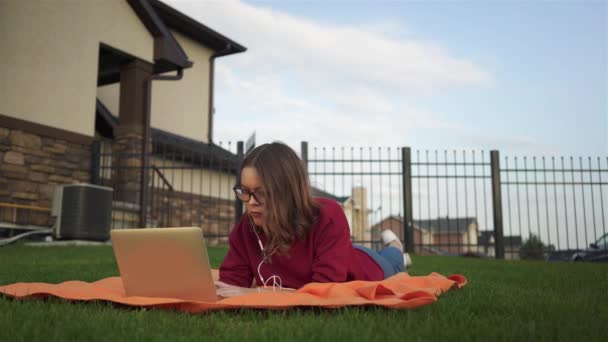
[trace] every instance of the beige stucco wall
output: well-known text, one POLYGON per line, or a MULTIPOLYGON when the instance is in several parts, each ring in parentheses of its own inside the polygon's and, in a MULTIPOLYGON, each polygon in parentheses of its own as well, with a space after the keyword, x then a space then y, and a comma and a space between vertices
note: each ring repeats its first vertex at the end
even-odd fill
POLYGON ((99 46, 101 42, 147 61, 153 62, 153 39, 127 2, 123 0, 89 0, 85 1, 67 0, 42 1, 30 0, 0 0, 0 114, 6 115, 90 136, 94 135, 96 85, 97 79, 99 46))
POLYGON ((112 84, 103 86, 97 88, 97 97, 106 107, 111 113, 117 117, 119 116, 120 87, 119 83, 112 84))
MULTIPOLYGON (((151 126, 157 128, 203 142, 208 142, 208 122, 209 88, 210 67, 209 60, 213 51, 188 38, 177 32, 172 31, 174 36, 194 64, 192 68, 184 70, 183 79, 178 81, 154 81, 152 89, 152 104, 151 126)), ((119 84, 114 84, 100 87, 97 92, 97 96, 114 115, 119 116, 119 84)))
POLYGON ((367 198, 366 189, 362 187, 354 187, 352 190, 351 196, 344 205, 344 211, 351 231, 351 235, 355 240, 362 241, 367 241, 371 240, 371 233, 369 229, 369 210, 367 206, 367 198))
POLYGON ((478 233, 477 224, 475 223, 471 223, 468 227, 468 232, 467 230, 468 237, 465 236, 464 241, 466 243, 468 243, 475 246, 471 246, 467 249, 470 251, 477 251, 477 249, 476 245, 478 244, 478 233))
POLYGON ((183 79, 179 81, 156 81, 153 85, 151 125, 155 127, 203 142, 208 142, 208 117, 210 65, 209 60, 213 51, 186 37, 172 30, 173 35, 186 53, 190 61, 194 63, 193 67, 185 70, 183 79))
POLYGON ((421 240, 422 238, 421 243, 425 245, 429 245, 433 243, 433 237, 432 233, 426 230, 424 230, 422 231, 421 240))
MULTIPOLYGON (((235 196, 232 189, 236 182, 236 177, 226 173, 202 169, 193 169, 191 164, 170 161, 155 157, 150 159, 150 165, 154 165, 160 169, 164 176, 173 187, 175 191, 178 191, 217 198, 232 200, 235 196), (173 167, 184 167, 185 169, 176 169, 173 167)), ((155 187, 161 187, 162 181, 158 178, 155 182, 155 187)))

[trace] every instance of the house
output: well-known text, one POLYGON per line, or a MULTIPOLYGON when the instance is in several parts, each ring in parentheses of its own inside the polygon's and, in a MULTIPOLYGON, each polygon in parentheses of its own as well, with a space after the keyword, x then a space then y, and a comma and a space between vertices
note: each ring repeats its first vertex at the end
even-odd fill
MULTIPOLYGON (((455 218, 446 217, 442 218, 428 220, 414 220, 413 224, 414 244, 415 253, 450 254, 461 254, 469 252, 476 252, 477 248, 477 234, 478 226, 476 218, 469 217, 455 218)), ((381 232, 386 229, 390 229, 403 241, 405 241, 403 234, 403 218, 399 216, 389 216, 372 227, 372 238, 375 240, 380 240, 381 232)))
POLYGON ((368 209, 367 198, 367 191, 365 187, 357 186, 352 188, 351 196, 336 196, 323 190, 313 187, 313 196, 318 197, 322 197, 332 199, 339 203, 343 209, 349 225, 351 239, 355 242, 365 245, 370 245, 372 241, 369 226, 369 213, 372 211, 368 209))
POLYGON ((245 47, 157 0, 116 0, 76 2, 46 2, 6 0, 0 3, 0 20, 5 28, 0 36, 0 149, 0 222, 47 226, 53 191, 58 184, 80 182, 112 184, 116 200, 130 216, 134 227, 160 218, 150 217, 149 210, 153 207, 152 194, 165 206, 174 206, 181 214, 172 213, 167 216, 190 218, 189 223, 209 221, 210 213, 195 212, 195 206, 215 198, 222 218, 234 216, 231 188, 234 183, 234 155, 213 143, 213 121, 214 63, 217 58, 244 52, 245 47), (173 169, 173 184, 166 173, 173 169), (170 198, 161 191, 170 191, 174 196, 170 198), (155 189, 161 182, 165 190, 155 189), (217 178, 204 184, 203 179, 217 178), (100 159, 109 163, 100 166, 100 159))
MULTIPOLYGON (((504 236, 503 239, 505 259, 519 259, 519 250, 522 245, 522 237, 518 235, 514 236, 504 236)), ((495 257, 495 246, 494 231, 480 231, 479 234, 478 243, 480 247, 480 252, 486 255, 491 257, 495 257)))
POLYGON ((444 217, 430 220, 415 220, 413 225, 418 227, 422 230, 431 231, 431 241, 432 245, 442 252, 450 254, 460 254, 477 251, 478 226, 477 219, 473 217, 463 217, 457 218, 444 217))
POLYGON ((352 188, 351 196, 346 199, 343 203, 344 210, 351 232, 351 239, 363 245, 367 245, 371 244, 371 233, 369 227, 369 216, 370 210, 368 209, 367 192, 366 187, 356 186, 352 188))
MULTIPOLYGON (((400 216, 391 215, 372 226, 371 231, 372 241, 381 241, 381 235, 382 231, 389 229, 395 233, 401 241, 405 241, 403 226, 403 218, 400 216)), ((430 245, 432 240, 431 235, 431 231, 423 230, 418 226, 414 224, 414 246, 416 251, 419 252, 421 245, 430 245)), ((380 247, 378 244, 376 248, 380 247)))

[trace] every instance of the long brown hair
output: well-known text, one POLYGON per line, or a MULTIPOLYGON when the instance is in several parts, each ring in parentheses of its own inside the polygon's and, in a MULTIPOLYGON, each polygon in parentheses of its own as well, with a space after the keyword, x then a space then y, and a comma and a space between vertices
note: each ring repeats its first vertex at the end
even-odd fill
POLYGON ((262 181, 266 197, 263 204, 265 221, 264 227, 260 227, 269 240, 264 249, 271 252, 277 247, 280 253, 285 253, 296 239, 306 239, 310 228, 315 222, 318 216, 319 206, 313 199, 309 179, 303 162, 291 148, 282 142, 274 142, 269 144, 260 145, 247 154, 241 166, 241 172, 246 167, 254 167, 262 181))

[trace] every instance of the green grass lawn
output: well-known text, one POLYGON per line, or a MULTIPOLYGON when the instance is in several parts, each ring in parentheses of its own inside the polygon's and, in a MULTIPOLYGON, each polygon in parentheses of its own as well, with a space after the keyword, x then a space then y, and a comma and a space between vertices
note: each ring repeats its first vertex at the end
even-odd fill
MULTIPOLYGON (((470 283, 462 289, 449 292, 432 305, 412 310, 392 310, 380 308, 346 308, 334 310, 308 309, 303 308, 274 312, 258 310, 224 311, 195 314, 188 314, 170 311, 135 309, 103 302, 77 303, 52 298, 41 300, 13 300, 0 296, 0 341, 65 340, 199 340, 203 338, 217 338, 221 340, 261 340, 265 341, 288 340, 377 340, 424 341, 444 339, 461 341, 472 340, 549 341, 606 340, 608 335, 608 264, 575 264, 414 256, 410 275, 425 275, 433 271, 446 275, 457 273, 465 275, 470 283)), ((118 274, 111 247, 29 247, 18 245, 0 248, 0 285, 16 282, 60 282, 68 280, 93 281, 118 274)), ((212 266, 218 267, 227 250, 218 247, 209 250, 212 266)))

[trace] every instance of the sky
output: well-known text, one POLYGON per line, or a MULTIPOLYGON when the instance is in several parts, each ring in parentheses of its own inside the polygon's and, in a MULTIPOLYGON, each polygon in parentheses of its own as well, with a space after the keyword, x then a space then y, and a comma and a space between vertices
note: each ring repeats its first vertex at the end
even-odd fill
MULTIPOLYGON (((244 53, 216 59, 214 137, 215 143, 245 140, 255 132, 257 144, 279 140, 299 151, 301 141, 308 141, 310 149, 323 147, 353 150, 391 147, 397 160, 400 147, 411 147, 417 161, 416 151, 440 151, 438 161, 443 160, 443 151, 472 152, 497 150, 513 164, 514 158, 533 157, 565 157, 602 159, 602 168, 608 167, 608 72, 607 63, 608 1, 532 1, 512 0, 402 1, 327 0, 303 1, 218 1, 162 0, 181 11, 248 48, 244 53)), ((507 235, 526 235, 537 230, 543 241, 563 247, 564 242, 583 248, 606 227, 601 195, 608 199, 608 188, 575 190, 552 187, 545 196, 520 185, 519 188, 505 187, 503 195, 504 230, 507 235)), ((490 194, 486 188, 474 190, 481 197, 468 200, 462 189, 475 187, 470 183, 448 180, 434 182, 422 180, 412 184, 414 196, 414 216, 420 218, 476 216, 483 231, 492 227, 491 213, 486 212, 490 194), (443 189, 462 187, 454 194, 443 194, 443 189)), ((367 188, 373 222, 402 210, 400 177, 359 178, 314 176, 315 169, 312 185, 338 195, 348 194, 353 185, 367 188)))
POLYGON ((408 146, 415 150, 436 149, 499 150, 503 155, 604 156, 608 154, 607 43, 608 8, 606 1, 319 1, 216 1, 164 0, 170 5, 246 47, 246 53, 216 59, 216 76, 214 134, 215 142, 245 140, 255 131, 257 144, 280 140, 298 149, 301 140, 317 146, 408 146))

